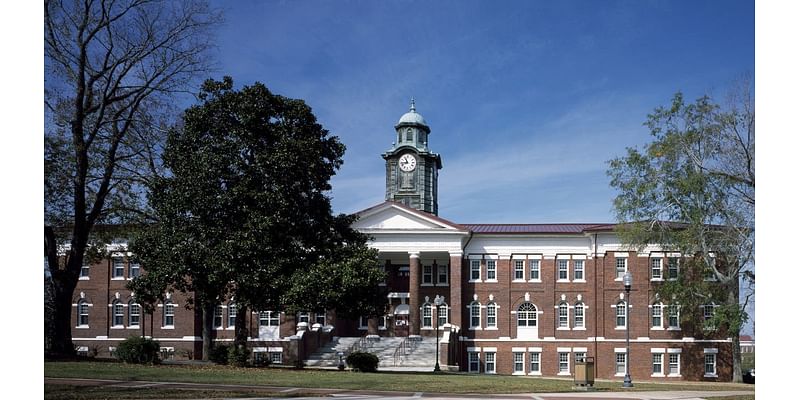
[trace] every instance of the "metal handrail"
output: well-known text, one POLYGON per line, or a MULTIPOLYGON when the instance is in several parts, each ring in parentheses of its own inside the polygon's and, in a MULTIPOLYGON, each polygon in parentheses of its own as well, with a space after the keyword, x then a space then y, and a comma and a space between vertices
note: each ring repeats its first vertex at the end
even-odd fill
POLYGON ((415 350, 418 344, 418 340, 409 340, 406 337, 397 347, 394 352, 393 357, 393 366, 398 366, 398 362, 405 358, 405 357, 415 350))

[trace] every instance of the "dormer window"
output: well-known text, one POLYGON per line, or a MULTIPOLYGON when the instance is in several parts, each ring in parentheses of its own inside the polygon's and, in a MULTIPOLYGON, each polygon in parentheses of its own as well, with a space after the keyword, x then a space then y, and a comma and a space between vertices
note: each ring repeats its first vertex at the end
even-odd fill
POLYGON ((413 130, 410 128, 409 127, 406 131, 406 141, 413 141, 413 130))

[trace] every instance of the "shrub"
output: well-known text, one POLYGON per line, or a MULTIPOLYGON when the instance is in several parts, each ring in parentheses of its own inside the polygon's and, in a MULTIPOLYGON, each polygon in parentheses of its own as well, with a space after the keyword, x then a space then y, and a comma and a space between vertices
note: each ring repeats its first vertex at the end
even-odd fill
POLYGON ((133 336, 121 342, 118 346, 115 353, 117 358, 127 363, 142 364, 155 364, 159 363, 160 345, 158 341, 142 337, 133 336))
POLYGON ((209 356, 209 360, 217 364, 224 365, 228 363, 229 345, 215 345, 211 350, 209 356))
POLYGON ((349 366, 355 371, 368 372, 376 372, 379 361, 378 357, 376 355, 366 352, 353 352, 347 356, 346 361, 349 366))
POLYGON ((243 367, 246 366, 249 356, 249 352, 245 345, 241 347, 234 345, 230 345, 228 349, 226 356, 229 364, 239 367, 243 367))

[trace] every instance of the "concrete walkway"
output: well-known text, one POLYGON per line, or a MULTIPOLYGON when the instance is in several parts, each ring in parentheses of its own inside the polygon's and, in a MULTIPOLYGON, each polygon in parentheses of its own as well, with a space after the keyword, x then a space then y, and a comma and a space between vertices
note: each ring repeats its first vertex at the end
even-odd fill
MULTIPOLYGON (((596 399, 600 400, 617 399, 664 400, 694 400, 711 399, 715 397, 754 394, 754 390, 706 391, 700 390, 676 391, 584 392, 552 393, 501 394, 461 394, 375 391, 338 389, 285 387, 254 385, 231 385, 192 383, 112 380, 97 379, 51 378, 45 377, 45 384, 56 384, 82 386, 104 386, 122 388, 151 388, 155 387, 192 390, 204 389, 209 390, 219 389, 224 390, 255 390, 272 393, 284 399, 288 395, 295 399, 317 400, 321 397, 333 397, 339 400, 394 399, 402 400, 423 398, 430 399, 478 399, 517 400, 522 399, 545 400, 567 400, 574 399, 587 400, 596 399)), ((269 399, 272 397, 260 397, 256 399, 269 399)))

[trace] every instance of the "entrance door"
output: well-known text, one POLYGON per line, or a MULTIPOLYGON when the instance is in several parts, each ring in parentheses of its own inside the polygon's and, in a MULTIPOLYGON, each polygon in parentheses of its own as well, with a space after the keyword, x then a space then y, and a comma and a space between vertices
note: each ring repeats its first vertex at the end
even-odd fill
POLYGON ((407 337, 409 333, 409 328, 408 324, 409 320, 409 315, 395 315, 395 324, 394 328, 395 336, 400 337, 407 337))
POLYGON ((279 339, 279 312, 263 311, 259 313, 259 339, 264 340, 279 339))

